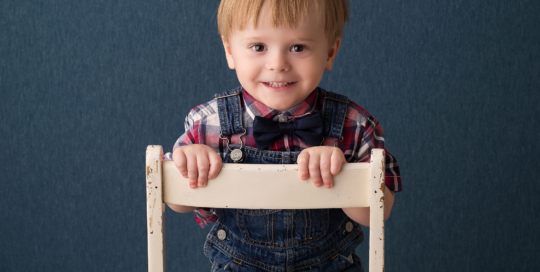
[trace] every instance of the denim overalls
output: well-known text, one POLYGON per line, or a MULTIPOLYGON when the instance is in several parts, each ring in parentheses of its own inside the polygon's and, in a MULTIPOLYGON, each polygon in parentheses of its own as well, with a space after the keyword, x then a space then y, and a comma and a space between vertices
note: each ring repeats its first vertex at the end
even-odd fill
MULTIPOLYGON (((364 239, 360 225, 348 218, 341 209, 280 210, 216 209, 218 219, 208 235, 205 245, 205 255, 211 259, 213 272, 220 271, 248 272, 255 271, 318 271, 322 272, 345 271, 363 271, 360 260, 353 251, 364 239)), ((242 88, 214 95, 217 99, 222 137, 237 137, 245 132, 242 119, 243 113, 240 96, 242 88)), ((318 88, 318 95, 326 97, 322 108, 324 121, 324 136, 340 139, 342 129, 347 111, 348 98, 318 88)), ((300 152, 285 152, 261 150, 246 146, 241 146, 243 156, 241 163, 256 164, 295 164, 300 152)), ((223 162, 234 163, 230 156, 231 151, 241 147, 230 144, 223 162)))

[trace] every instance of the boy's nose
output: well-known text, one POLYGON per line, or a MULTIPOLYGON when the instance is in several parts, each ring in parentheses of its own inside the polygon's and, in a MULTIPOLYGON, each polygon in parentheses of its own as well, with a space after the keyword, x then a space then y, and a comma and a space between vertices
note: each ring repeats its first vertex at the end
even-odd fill
POLYGON ((266 65, 267 70, 272 70, 278 72, 285 72, 290 70, 291 68, 290 64, 287 59, 286 54, 287 53, 276 52, 275 53, 270 55, 266 65))

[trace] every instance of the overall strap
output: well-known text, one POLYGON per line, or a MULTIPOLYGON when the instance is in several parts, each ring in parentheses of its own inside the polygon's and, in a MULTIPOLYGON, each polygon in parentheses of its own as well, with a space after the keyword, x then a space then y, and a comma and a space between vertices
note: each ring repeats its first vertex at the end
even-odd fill
POLYGON ((347 114, 348 104, 351 101, 345 96, 331 92, 326 91, 319 87, 320 93, 324 98, 323 105, 321 110, 324 122, 324 126, 323 131, 325 137, 329 137, 334 138, 341 140, 342 138, 342 133, 345 119, 347 114))
POLYGON ((242 119, 243 114, 242 111, 242 103, 241 99, 242 87, 238 87, 238 88, 228 91, 216 94, 213 98, 217 100, 220 123, 221 134, 223 138, 224 137, 244 132, 243 124, 242 119))

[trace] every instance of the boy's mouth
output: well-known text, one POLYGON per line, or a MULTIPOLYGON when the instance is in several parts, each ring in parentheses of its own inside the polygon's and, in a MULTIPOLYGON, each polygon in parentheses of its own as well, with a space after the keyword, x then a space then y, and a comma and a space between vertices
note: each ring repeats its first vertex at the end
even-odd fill
POLYGON ((275 88, 279 88, 287 86, 292 84, 295 82, 262 82, 265 84, 271 87, 275 88))

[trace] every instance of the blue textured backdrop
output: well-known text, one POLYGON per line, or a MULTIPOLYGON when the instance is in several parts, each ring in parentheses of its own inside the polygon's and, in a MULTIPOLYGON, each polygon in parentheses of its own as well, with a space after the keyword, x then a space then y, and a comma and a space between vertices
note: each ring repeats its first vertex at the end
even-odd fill
MULTIPOLYGON (((150 144, 159 144, 169 151, 177 137, 183 133, 183 121, 190 108, 211 99, 211 94, 238 86, 234 71, 227 68, 215 21, 218 1, 66 0, 2 0, 0 4, 0 176, 0 271, 146 271, 146 243, 144 165, 145 147, 150 144)), ((387 136, 387 145, 400 162, 405 190, 396 196, 396 204, 387 225, 387 271, 540 271, 539 200, 540 186, 535 185, 539 176, 540 32, 540 1, 526 0, 460 1, 436 0, 351 0, 351 19, 333 70, 325 75, 321 87, 345 94, 372 113, 382 124, 387 136)), ((171 271, 208 271, 209 263, 203 255, 202 244, 207 230, 201 230, 189 214, 177 214, 167 210, 167 265, 171 271)), ((358 249, 365 261, 367 247, 365 243, 358 249)))

